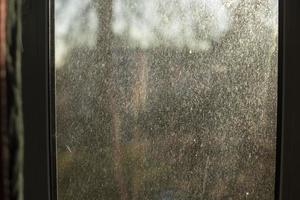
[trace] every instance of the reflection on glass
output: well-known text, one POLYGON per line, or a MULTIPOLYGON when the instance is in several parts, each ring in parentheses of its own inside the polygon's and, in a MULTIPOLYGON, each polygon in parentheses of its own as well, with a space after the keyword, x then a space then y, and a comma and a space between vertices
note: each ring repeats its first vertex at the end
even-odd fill
POLYGON ((138 200, 142 199, 157 200, 262 199, 272 199, 274 195, 277 81, 277 0, 92 0, 56 0, 56 37, 56 95, 58 186, 58 200, 138 200))

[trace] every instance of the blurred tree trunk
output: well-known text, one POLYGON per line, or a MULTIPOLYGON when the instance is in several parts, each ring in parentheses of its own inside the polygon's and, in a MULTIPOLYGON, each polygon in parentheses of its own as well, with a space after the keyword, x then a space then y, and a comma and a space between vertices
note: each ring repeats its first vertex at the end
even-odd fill
POLYGON ((131 112, 134 114, 134 125, 133 132, 134 152, 136 157, 135 166, 133 166, 132 196, 132 200, 137 200, 142 198, 142 190, 144 182, 143 178, 143 174, 145 174, 144 165, 144 160, 146 153, 147 143, 143 137, 143 133, 140 129, 140 125, 138 121, 140 114, 144 109, 146 101, 147 95, 148 73, 149 69, 147 55, 146 53, 139 49, 136 53, 135 56, 136 67, 135 82, 132 86, 132 100, 133 107, 131 112))
POLYGON ((113 35, 111 26, 112 22, 112 0, 95 0, 97 9, 98 19, 99 26, 98 27, 99 32, 97 36, 97 47, 98 65, 105 67, 104 74, 104 80, 105 78, 104 86, 106 89, 106 94, 105 94, 107 102, 109 105, 111 120, 111 125, 112 147, 114 167, 114 174, 117 185, 120 195, 121 200, 128 200, 128 193, 125 182, 124 177, 122 166, 123 152, 121 145, 121 141, 120 122, 121 119, 118 107, 117 90, 115 83, 114 76, 114 67, 112 59, 112 49, 113 35))

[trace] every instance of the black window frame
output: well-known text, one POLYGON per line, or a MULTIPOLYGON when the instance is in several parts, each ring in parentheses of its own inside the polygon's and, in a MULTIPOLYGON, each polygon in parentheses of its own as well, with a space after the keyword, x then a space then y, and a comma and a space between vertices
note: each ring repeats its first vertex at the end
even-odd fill
MULTIPOLYGON (((22 60, 23 94, 25 138, 25 157, 24 170, 25 200, 56 200, 56 186, 55 133, 55 119, 54 115, 55 111, 54 93, 55 89, 54 78, 54 0, 23 0, 23 56, 22 60)), ((278 97, 277 128, 276 172, 275 195, 275 200, 300 200, 300 156, 297 155, 300 153, 300 92, 297 90, 300 85, 300 53, 298 57, 298 49, 300 51, 300 1, 296 0, 279 0, 279 34, 278 75, 278 97)))

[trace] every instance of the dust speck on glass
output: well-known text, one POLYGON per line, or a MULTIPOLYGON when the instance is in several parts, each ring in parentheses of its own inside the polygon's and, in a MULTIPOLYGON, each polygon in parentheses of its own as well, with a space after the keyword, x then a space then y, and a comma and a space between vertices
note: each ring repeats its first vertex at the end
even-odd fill
POLYGON ((276 126, 278 27, 278 0, 55 0, 55 42, 57 146, 58 200, 216 200, 220 199, 242 200, 246 199, 269 200, 274 199, 276 126))

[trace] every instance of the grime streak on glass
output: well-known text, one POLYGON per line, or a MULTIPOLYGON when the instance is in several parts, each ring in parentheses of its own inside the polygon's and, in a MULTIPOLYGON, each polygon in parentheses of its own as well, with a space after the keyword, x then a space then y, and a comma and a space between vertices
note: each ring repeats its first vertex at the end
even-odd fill
POLYGON ((278 0, 79 0, 55 0, 55 40, 57 146, 58 200, 134 200, 149 199, 153 200, 246 199, 274 199, 276 126, 278 27, 278 0))

